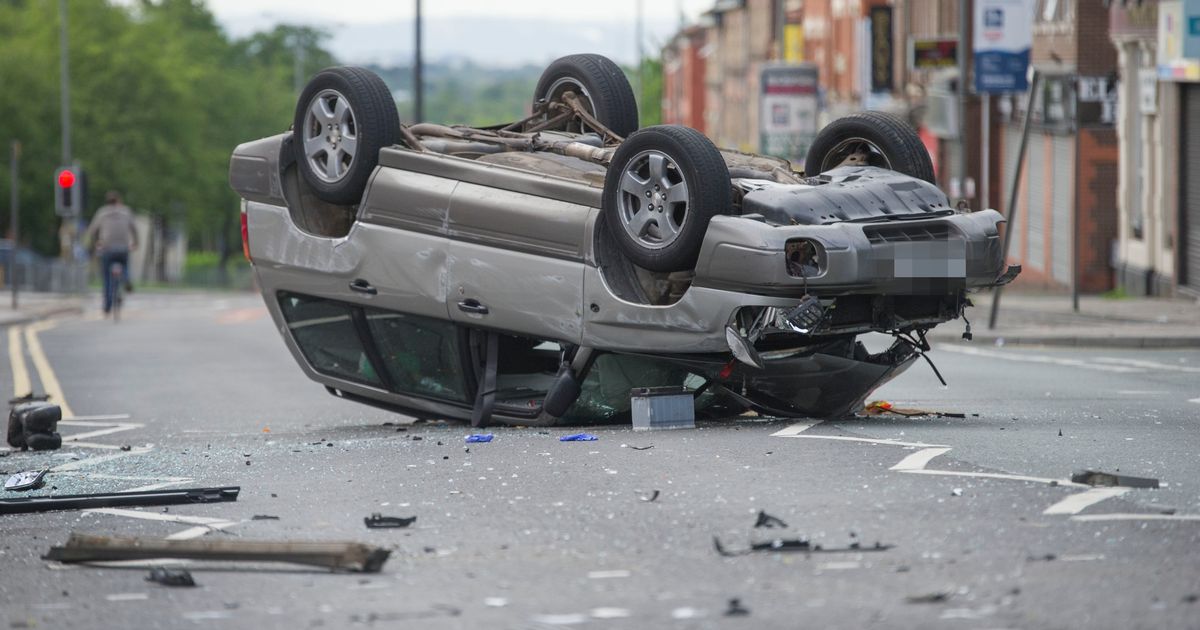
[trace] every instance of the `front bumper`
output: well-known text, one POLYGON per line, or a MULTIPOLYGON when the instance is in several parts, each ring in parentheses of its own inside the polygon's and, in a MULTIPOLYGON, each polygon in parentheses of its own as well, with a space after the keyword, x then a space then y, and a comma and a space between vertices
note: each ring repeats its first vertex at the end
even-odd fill
POLYGON ((844 222, 827 225, 775 226, 748 218, 719 216, 711 221, 700 256, 695 281, 696 285, 774 296, 795 296, 808 293, 825 298, 855 294, 890 295, 940 295, 997 284, 1004 272, 1002 244, 998 226, 1005 219, 993 209, 924 219, 865 223, 844 222), (817 244, 820 265, 801 275, 788 272, 787 243, 803 239, 817 244))

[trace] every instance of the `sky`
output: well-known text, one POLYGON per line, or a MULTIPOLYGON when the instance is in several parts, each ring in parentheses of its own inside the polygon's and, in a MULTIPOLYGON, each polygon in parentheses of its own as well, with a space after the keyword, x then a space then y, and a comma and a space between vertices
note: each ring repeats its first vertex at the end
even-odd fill
MULTIPOLYGON (((462 58, 497 65, 541 64, 560 55, 581 52, 598 52, 628 64, 637 57, 636 16, 639 3, 643 10, 645 47, 651 53, 677 30, 681 17, 690 22, 714 4, 714 0, 507 0, 424 0, 423 11, 425 24, 424 53, 428 59, 462 58)), ((349 63, 404 63, 412 57, 412 22, 415 0, 208 0, 208 5, 228 33, 239 37, 281 22, 323 27, 333 35, 328 45, 339 60, 349 63)))

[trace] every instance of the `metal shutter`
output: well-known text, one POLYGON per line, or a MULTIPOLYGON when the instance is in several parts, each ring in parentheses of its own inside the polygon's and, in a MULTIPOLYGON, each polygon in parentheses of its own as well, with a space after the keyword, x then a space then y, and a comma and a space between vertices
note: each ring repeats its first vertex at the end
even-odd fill
POLYGON ((1044 190, 1050 165, 1045 150, 1044 134, 1030 133, 1026 169, 1028 175, 1027 184, 1028 213, 1026 227, 1026 236, 1028 244, 1028 256, 1024 263, 1033 270, 1044 270, 1044 239, 1045 235, 1044 224, 1045 211, 1044 190))
POLYGON ((1179 175, 1181 186, 1180 211, 1183 242, 1179 244, 1182 260, 1182 284, 1195 291, 1200 291, 1200 177, 1195 175, 1200 172, 1200 85, 1190 84, 1182 87, 1183 94, 1182 121, 1182 151, 1179 175))
POLYGON ((1068 136, 1055 136, 1052 141, 1052 171, 1051 180, 1053 184, 1051 215, 1051 249, 1052 264, 1051 273, 1054 280, 1064 284, 1070 284, 1071 278, 1073 196, 1075 177, 1074 163, 1075 135, 1068 136))

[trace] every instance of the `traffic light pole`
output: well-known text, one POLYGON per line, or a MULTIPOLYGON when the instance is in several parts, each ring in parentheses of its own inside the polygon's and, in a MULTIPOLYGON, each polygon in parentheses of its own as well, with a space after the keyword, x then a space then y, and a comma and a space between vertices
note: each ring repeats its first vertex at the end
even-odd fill
POLYGON ((60 24, 60 95, 62 150, 62 165, 69 167, 72 163, 69 75, 69 64, 68 53, 69 49, 68 28, 68 0, 60 0, 59 4, 60 24))
POLYGON ((19 141, 13 140, 11 145, 10 172, 11 181, 10 186, 10 210, 11 214, 10 223, 12 243, 9 256, 9 281, 11 289, 11 307, 14 312, 18 306, 17 249, 19 241, 19 171, 20 145, 19 141))

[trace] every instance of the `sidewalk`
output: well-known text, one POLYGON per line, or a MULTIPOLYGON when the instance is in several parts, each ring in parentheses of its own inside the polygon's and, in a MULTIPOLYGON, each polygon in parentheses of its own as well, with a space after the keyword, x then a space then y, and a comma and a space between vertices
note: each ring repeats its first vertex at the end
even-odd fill
MULTIPOLYGON (((1200 348, 1200 302, 1194 299, 1112 298, 1097 296, 1081 296, 1079 313, 1073 311, 1070 295, 1035 294, 1005 291, 1002 296, 995 330, 987 330, 993 293, 981 293, 971 296, 976 307, 967 309, 966 315, 971 320, 974 343, 988 345, 1034 345, 1127 348, 1200 348)), ((928 337, 939 342, 960 341, 965 326, 960 320, 938 326, 928 337)))
POLYGON ((66 294, 23 292, 18 294, 18 306, 17 310, 12 309, 11 293, 7 292, 0 293, 0 327, 23 324, 57 315, 82 313, 85 297, 77 294, 66 294))

